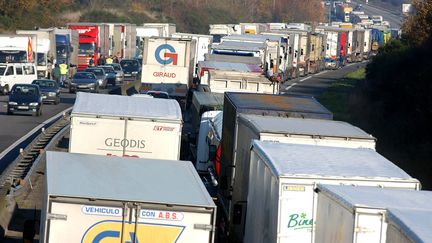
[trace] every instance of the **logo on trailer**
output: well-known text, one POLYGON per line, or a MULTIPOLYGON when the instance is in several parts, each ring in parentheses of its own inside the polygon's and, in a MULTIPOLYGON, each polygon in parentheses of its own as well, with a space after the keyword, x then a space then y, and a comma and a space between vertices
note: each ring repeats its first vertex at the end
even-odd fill
POLYGON ((155 52, 155 57, 157 61, 158 62, 163 65, 167 65, 172 63, 173 65, 177 65, 178 54, 176 52, 173 46, 172 46, 168 44, 163 44, 158 47, 155 52))
POLYGON ((109 220, 98 222, 90 227, 85 233, 80 243, 129 243, 133 242, 138 243, 151 243, 176 242, 179 238, 184 230, 185 226, 162 224, 140 223, 136 224, 125 222, 123 226, 121 221, 114 221, 109 220), (123 238, 122 235, 122 228, 123 230, 123 238), (122 237, 124 241, 121 241, 122 237))

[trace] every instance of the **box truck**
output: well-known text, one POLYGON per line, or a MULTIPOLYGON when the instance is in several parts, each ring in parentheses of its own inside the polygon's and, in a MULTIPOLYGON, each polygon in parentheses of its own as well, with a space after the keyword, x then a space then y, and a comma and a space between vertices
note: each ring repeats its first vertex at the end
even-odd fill
POLYGON ((188 38, 192 39, 196 41, 195 50, 194 66, 195 68, 194 73, 194 77, 198 76, 197 75, 197 68, 196 70, 199 61, 204 61, 205 59, 205 54, 209 54, 209 49, 211 45, 213 42, 213 36, 209 35, 192 34, 188 33, 181 33, 177 32, 177 33, 172 34, 172 37, 177 38, 188 38))
POLYGON ((161 160, 126 158, 56 152, 47 152, 46 165, 46 180, 45 193, 43 197, 43 208, 41 213, 40 242, 60 242, 64 243, 91 242, 214 242, 214 232, 216 207, 190 161, 161 160))
POLYGON ((219 198, 221 210, 225 222, 226 232, 228 232, 232 216, 232 213, 230 213, 232 192, 231 178, 233 173, 234 165, 234 158, 237 141, 235 140, 237 136, 236 131, 238 121, 238 117, 240 113, 270 116, 289 117, 301 117, 324 119, 332 120, 333 114, 325 108, 312 97, 304 96, 293 96, 261 94, 246 93, 226 92, 224 99, 224 114, 222 130, 221 153, 220 160, 215 162, 220 165, 219 184, 219 198))
POLYGON ((258 242, 314 242, 313 235, 313 229, 316 218, 317 196, 314 190, 317 184, 352 185, 395 188, 411 190, 418 190, 420 186, 419 181, 411 177, 401 169, 371 149, 359 148, 347 148, 278 143, 254 140, 251 147, 249 186, 246 215, 246 225, 244 241, 249 243, 258 242))
POLYGON ((339 241, 339 242, 368 243, 377 243, 394 242, 386 240, 386 235, 388 226, 386 220, 386 213, 389 208, 406 208, 427 209, 432 210, 430 203, 432 200, 432 191, 401 190, 393 189, 392 185, 384 185, 385 188, 364 187, 352 186, 326 185, 318 184, 316 190, 317 194, 317 207, 315 229, 315 242, 320 242, 325 243, 339 241), (392 189, 386 189, 388 186, 392 189))
POLYGON ((387 243, 422 243, 429 242, 432 238, 432 230, 431 232, 432 224, 432 210, 421 210, 413 208, 405 209, 400 208, 396 209, 390 208, 387 214, 388 229, 387 230, 387 243))
POLYGON ((229 176, 229 186, 231 189, 231 195, 230 212, 233 218, 236 214, 243 216, 230 227, 240 240, 244 232, 245 220, 245 202, 247 201, 250 154, 250 144, 253 139, 283 143, 306 144, 313 145, 358 148, 366 148, 375 149, 375 138, 358 128, 344 122, 328 120, 315 119, 285 118, 278 117, 246 114, 238 114, 234 135, 234 153, 232 165, 232 172, 229 176))
POLYGON ((136 33, 137 33, 135 24, 123 23, 107 23, 109 30, 109 38, 110 42, 109 47, 109 55, 116 56, 120 59, 133 59, 136 55, 136 33))
POLYGON ((69 152, 115 156, 178 160, 180 157, 180 151, 182 124, 182 115, 181 110, 177 101, 170 99, 152 99, 135 96, 127 96, 96 94, 83 93, 79 92, 76 99, 71 115, 71 120, 69 152))
POLYGON ((144 46, 142 70, 141 80, 142 84, 142 89, 147 90, 154 90, 167 92, 170 96, 182 99, 186 99, 189 89, 192 85, 193 74, 194 70, 195 50, 196 41, 191 39, 174 38, 150 37, 144 39, 144 46))
POLYGON ((224 36, 236 34, 237 35, 241 34, 241 32, 242 28, 237 24, 211 24, 213 25, 209 25, 209 34, 213 36, 213 42, 215 43, 219 43, 222 37, 224 36))
POLYGON ((269 94, 279 94, 279 83, 271 81, 265 76, 260 73, 218 70, 210 70, 205 72, 200 81, 200 86, 205 86, 209 88, 213 93, 236 92, 258 93, 269 94))
POLYGON ((197 132, 200 126, 201 117, 204 112, 210 111, 223 110, 223 105, 224 95, 220 93, 205 92, 201 92, 195 91, 192 97, 192 106, 190 107, 191 123, 193 132, 197 132))

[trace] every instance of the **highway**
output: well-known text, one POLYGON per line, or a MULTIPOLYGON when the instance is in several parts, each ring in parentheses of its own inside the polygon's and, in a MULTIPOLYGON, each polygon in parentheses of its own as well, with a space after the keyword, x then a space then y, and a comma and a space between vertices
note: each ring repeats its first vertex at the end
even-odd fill
POLYGON ((359 11, 364 11, 365 13, 366 14, 370 16, 377 15, 383 16, 384 21, 389 21, 391 28, 400 28, 401 25, 403 20, 403 16, 401 11, 397 12, 393 12, 391 11, 378 6, 371 5, 370 3, 366 5, 364 1, 352 1, 354 6, 356 6, 356 4, 362 4, 362 9, 359 11))

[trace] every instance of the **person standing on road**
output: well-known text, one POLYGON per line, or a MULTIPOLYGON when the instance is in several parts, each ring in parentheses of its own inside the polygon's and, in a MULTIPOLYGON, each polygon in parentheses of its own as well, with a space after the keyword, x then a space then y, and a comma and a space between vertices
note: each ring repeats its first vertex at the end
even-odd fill
POLYGON ((55 64, 55 66, 53 70, 52 78, 58 83, 60 79, 60 72, 59 65, 57 64, 55 64))
POLYGON ((105 65, 105 59, 104 55, 101 55, 98 60, 97 63, 98 66, 103 65, 105 65))
POLYGON ((113 58, 113 63, 119 63, 119 59, 116 54, 113 58))
POLYGON ((60 85, 63 86, 64 86, 64 83, 66 79, 68 72, 68 66, 64 61, 59 65, 60 73, 60 85))
POLYGON ((94 56, 92 55, 90 55, 90 58, 88 64, 89 67, 93 67, 94 65, 94 56))
POLYGON ((113 63, 113 59, 111 54, 106 60, 106 64, 112 64, 113 63))

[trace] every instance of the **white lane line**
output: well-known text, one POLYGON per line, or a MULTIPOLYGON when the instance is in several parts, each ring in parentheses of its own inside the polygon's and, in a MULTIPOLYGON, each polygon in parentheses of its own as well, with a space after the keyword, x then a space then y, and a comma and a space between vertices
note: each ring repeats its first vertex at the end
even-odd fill
POLYGON ((328 72, 328 70, 325 70, 321 72, 314 75, 315 76, 317 76, 328 72))
POLYGON ((298 84, 296 83, 294 83, 289 86, 284 89, 287 90, 288 90, 298 84))
POLYGON ((311 78, 313 77, 311 76, 304 78, 298 81, 301 82, 302 82, 311 78))
POLYGON ((13 149, 17 146, 22 142, 32 135, 44 126, 49 123, 63 115, 63 113, 65 113, 71 110, 74 107, 70 107, 62 111, 56 115, 50 118, 36 127, 16 141, 11 145, 3 151, 0 154, 0 161, 5 156, 13 149))

